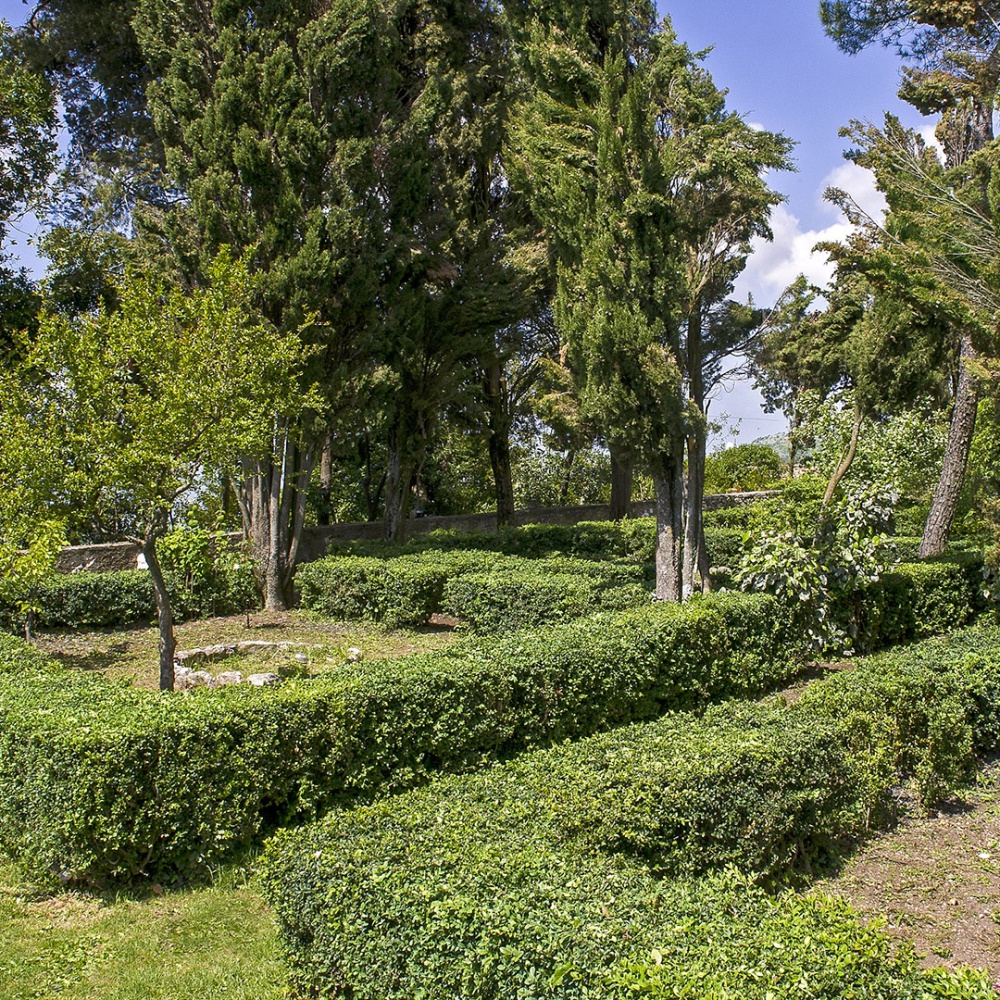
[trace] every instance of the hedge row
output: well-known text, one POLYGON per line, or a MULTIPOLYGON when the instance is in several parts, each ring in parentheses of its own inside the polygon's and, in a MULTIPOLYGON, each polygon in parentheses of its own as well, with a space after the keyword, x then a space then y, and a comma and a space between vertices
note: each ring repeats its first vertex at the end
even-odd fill
MULTIPOLYGON (((689 992, 671 992, 682 980, 683 964, 663 960, 662 941, 690 948, 691 906, 662 875, 688 875, 726 864, 777 874, 822 852, 836 839, 866 827, 887 808, 899 777, 913 769, 928 797, 968 775, 976 752, 994 752, 1000 742, 1000 630, 972 631, 918 649, 874 659, 811 689, 798 703, 733 704, 710 709, 703 717, 681 714, 536 753, 478 775, 453 777, 403 796, 335 815, 311 827, 278 835, 265 856, 265 884, 290 952, 296 986, 317 995, 386 1000, 415 996, 526 997, 733 996, 762 960, 751 946, 742 952, 730 941, 735 968, 705 946, 733 915, 726 905, 694 933, 695 950, 719 985, 720 993, 702 992, 705 983, 688 981, 689 992), (661 961, 647 959, 656 947, 661 961)), ((814 982, 795 996, 920 996, 911 958, 884 980, 880 964, 864 965, 857 993, 818 992, 814 982)), ((792 995, 797 981, 786 978, 802 959, 807 935, 796 941, 796 961, 769 963, 781 996, 792 995)), ((761 922, 759 899, 739 931, 751 944, 761 922)), ((975 991, 940 995, 982 996, 975 991)))
MULTIPOLYGON (((83 572, 65 575, 55 574, 40 586, 38 596, 41 611, 36 617, 36 625, 43 627, 106 627, 146 620, 156 615, 152 584, 147 570, 132 570, 102 573, 83 572)), ((167 574, 174 612, 179 619, 232 614, 260 606, 251 575, 247 570, 217 573, 214 590, 191 591, 176 574, 167 574)), ((21 613, 13 606, 0 603, 0 627, 15 630, 21 626, 21 613)))
MULTIPOLYGON (((110 685, 97 677, 42 665, 26 653, 24 670, 0 670, 0 842, 37 875, 53 873, 68 881, 126 878, 142 871, 162 879, 189 873, 256 839, 273 824, 317 815, 336 802, 420 782, 437 770, 462 770, 485 760, 581 736, 612 726, 767 688, 791 675, 793 643, 782 609, 773 598, 723 595, 684 606, 660 605, 497 640, 469 640, 446 651, 393 661, 353 664, 323 678, 294 681, 264 692, 243 687, 197 691, 186 697, 110 685)), ((7 659, 18 659, 18 646, 6 639, 7 659)))
MULTIPOLYGON (((109 684, 98 677, 43 665, 8 638, 0 676, 0 842, 38 875, 51 871, 71 881, 126 878, 142 871, 163 879, 189 873, 256 839, 274 824, 318 815, 337 802, 422 782, 439 770, 457 770, 678 709, 696 709, 718 700, 760 692, 790 677, 797 645, 784 608, 772 597, 731 594, 714 596, 685 605, 655 605, 499 639, 471 639, 438 653, 346 666, 331 675, 263 691, 242 687, 197 691, 186 697, 109 684)), ((911 584, 931 603, 943 580, 920 571, 911 584)), ((945 567, 944 584, 961 571, 945 567)))
POLYGON ((651 582, 642 566, 556 557, 531 560, 473 550, 434 550, 389 559, 355 556, 329 557, 300 567, 296 578, 303 607, 332 617, 379 622, 389 627, 414 626, 425 624, 432 614, 443 612, 461 618, 475 629, 499 632, 557 623, 600 610, 617 610, 649 604, 651 582))

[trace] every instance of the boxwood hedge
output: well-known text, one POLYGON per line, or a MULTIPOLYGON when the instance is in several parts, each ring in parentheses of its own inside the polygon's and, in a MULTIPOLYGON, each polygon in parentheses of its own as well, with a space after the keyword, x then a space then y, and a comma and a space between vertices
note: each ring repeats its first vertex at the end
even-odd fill
POLYGON ((472 550, 429 550, 417 555, 405 555, 387 559, 358 556, 327 557, 299 568, 297 582, 303 607, 332 617, 375 621, 390 627, 425 624, 432 614, 443 612, 454 615, 479 631, 508 631, 568 620, 600 610, 620 610, 649 603, 651 580, 642 566, 559 557, 531 559, 472 550))
MULTIPOLYGON (((147 570, 130 570, 100 573, 55 574, 41 585, 37 596, 41 610, 35 618, 39 627, 107 627, 147 620, 156 615, 152 586, 147 570)), ((234 614, 259 605, 249 567, 240 570, 216 571, 211 588, 201 588, 196 592, 187 588, 178 574, 167 572, 167 582, 171 592, 174 614, 179 618, 234 614)), ((15 606, 0 603, 0 627, 18 631, 22 616, 15 606)))
MULTIPOLYGON (((192 872, 257 838, 273 824, 320 814, 333 803, 421 782, 438 770, 463 770, 483 762, 675 710, 699 708, 720 699, 754 694, 780 682, 792 673, 797 643, 783 606, 768 596, 717 595, 682 606, 656 605, 501 638, 469 639, 441 653, 351 665, 325 677, 288 683, 275 690, 224 689, 182 697, 112 685, 93 675, 69 673, 9 646, 0 675, 0 843, 34 871, 74 880, 125 878, 143 872, 164 879, 192 872)), ((964 571, 915 573, 913 587, 928 594, 964 571)), ((895 624, 903 631, 911 620, 903 616, 895 624)))
MULTIPOLYGON (((793 645, 782 610, 772 598, 722 595, 681 607, 665 605, 601 616, 504 640, 469 640, 441 653, 346 666, 331 675, 263 691, 240 688, 197 691, 186 697, 109 684, 92 675, 68 672, 25 653, 23 668, 0 670, 0 844, 38 874, 54 873, 66 880, 98 880, 144 872, 162 879, 193 871, 256 838, 273 823, 317 815, 334 802, 417 783, 436 770, 461 770, 486 759, 591 733, 607 727, 766 688, 791 674, 793 645)), ((8 646, 10 660, 18 660, 17 646, 8 646)))
MULTIPOLYGON (((702 928, 696 904, 662 875, 691 873, 736 862, 745 868, 777 874, 874 821, 889 800, 891 789, 911 766, 939 789, 968 772, 975 751, 993 751, 1000 736, 1000 630, 970 632, 917 649, 872 659, 822 685, 793 705, 775 703, 722 705, 700 716, 681 714, 536 753, 476 775, 454 776, 399 797, 337 814, 307 828, 279 834, 265 855, 265 889, 277 912, 298 987, 322 995, 385 1000, 407 997, 624 997, 646 992, 658 996, 734 996, 761 971, 779 990, 775 995, 896 997, 982 996, 983 978, 965 977, 940 985, 944 992, 917 980, 911 957, 893 967, 887 943, 870 938, 878 963, 817 962, 814 983, 784 978, 809 964, 810 927, 825 913, 822 904, 792 904, 793 954, 771 962, 752 947, 763 929, 785 931, 781 908, 748 894, 754 905, 713 908, 702 928), (722 993, 703 992, 701 979, 680 993, 685 949, 694 945, 704 974, 722 993), (722 953, 706 949, 716 929, 728 944, 722 953), (839 992, 858 973, 858 992, 839 992), (746 946, 742 953, 731 937, 735 927, 746 946)), ((817 960, 830 943, 829 927, 817 933, 817 960)), ((767 978, 749 994, 767 996, 767 978)))

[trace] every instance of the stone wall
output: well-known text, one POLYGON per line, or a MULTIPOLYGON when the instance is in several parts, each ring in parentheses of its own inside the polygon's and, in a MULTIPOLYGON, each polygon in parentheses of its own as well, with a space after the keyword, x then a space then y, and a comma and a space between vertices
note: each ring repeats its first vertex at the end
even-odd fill
MULTIPOLYGON (((131 543, 105 544, 64 548, 56 560, 56 571, 66 573, 83 571, 102 572, 137 568, 141 548, 131 543)), ((309 562, 324 556, 331 540, 350 541, 378 540, 382 534, 382 522, 365 522, 306 527, 301 540, 299 562, 309 562)), ((534 523, 571 525, 583 521, 600 521, 609 519, 607 504, 521 510, 515 513, 513 523, 518 526, 534 523)), ((483 532, 496 530, 496 515, 491 513, 447 516, 431 516, 409 519, 406 528, 408 535, 431 532, 437 528, 463 532, 483 532)), ((773 491, 706 495, 703 509, 710 511, 746 505, 777 494, 773 491)), ((631 516, 642 517, 653 515, 653 505, 650 501, 632 504, 631 516)), ((242 537, 238 534, 227 536, 236 543, 242 537)))

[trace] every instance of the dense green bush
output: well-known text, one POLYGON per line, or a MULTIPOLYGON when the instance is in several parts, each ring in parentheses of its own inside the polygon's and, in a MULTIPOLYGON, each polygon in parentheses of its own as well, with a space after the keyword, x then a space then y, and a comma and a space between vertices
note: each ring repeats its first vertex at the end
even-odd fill
POLYGON ((300 568, 297 578, 303 607, 334 617, 374 621, 393 627, 424 624, 433 613, 445 612, 457 616, 479 630, 506 631, 569 620, 601 609, 616 610, 648 603, 651 583, 643 568, 633 565, 549 556, 531 559, 474 549, 432 550, 384 559, 356 556, 328 557, 300 568))
POLYGON ((749 492, 770 489, 783 477, 785 470, 784 463, 772 447, 756 444, 740 444, 708 456, 705 462, 705 492, 710 493, 749 492))
POLYGON ((651 518, 638 518, 615 522, 580 522, 572 525, 536 524, 505 528, 497 532, 464 532, 442 529, 412 537, 401 547, 378 541, 330 542, 330 555, 353 555, 388 558, 431 551, 444 552, 457 550, 501 553, 533 559, 557 556, 565 556, 588 559, 648 563, 653 561, 655 540, 655 521, 651 518))
MULTIPOLYGON (((321 679, 292 681, 275 690, 228 689, 177 696, 108 684, 97 676, 40 668, 35 657, 20 671, 10 665, 19 658, 10 652, 0 673, 0 842, 38 875, 64 872, 70 880, 129 876, 141 871, 164 879, 194 870, 255 839, 273 823, 320 814, 334 802, 419 782, 438 770, 454 770, 638 720, 766 689, 789 676, 797 643, 781 605, 769 596, 717 595, 682 606, 657 605, 497 639, 471 639, 441 653, 347 666, 321 679)), ((917 584, 932 595, 938 579, 918 573, 917 584)))
MULTIPOLYGON (((119 572, 54 574, 38 587, 39 612, 35 616, 36 625, 43 627, 108 627, 148 620, 156 614, 152 585, 148 570, 131 570, 119 572)), ((165 559, 165 576, 171 595, 174 614, 179 619, 234 614, 259 605, 249 563, 232 562, 215 566, 209 576, 195 576, 165 559)), ((15 607, 0 604, 0 627, 19 631, 20 615, 15 607)))
POLYGON ((444 566, 436 562, 428 563, 410 558, 384 559, 349 556, 345 557, 329 557, 300 567, 295 578, 303 607, 339 619, 363 620, 379 622, 391 628, 425 624, 432 613, 440 610, 442 594, 448 574, 444 566))
MULTIPOLYGON (((264 859, 267 892, 277 911, 299 985, 323 995, 381 998, 456 996, 481 998, 630 996, 642 984, 667 997, 681 973, 685 947, 705 948, 698 919, 678 919, 677 899, 698 903, 673 883, 658 882, 664 873, 693 872, 736 861, 749 868, 775 873, 880 818, 901 775, 915 770, 927 797, 967 774, 975 752, 993 752, 1000 737, 1000 630, 975 630, 917 648, 863 662, 856 671, 815 686, 796 704, 735 704, 712 709, 703 716, 677 715, 540 752, 476 775, 451 777, 406 795, 338 814, 303 830, 280 834, 264 859)), ((791 932, 780 913, 750 890, 751 917, 739 932, 749 949, 734 969, 721 960, 737 946, 732 938, 717 963, 702 953, 704 973, 728 988, 752 978, 747 961, 789 992, 802 982, 780 978, 811 959, 805 927, 825 911, 821 904, 791 903, 791 932), (755 954, 756 927, 792 934, 793 951, 786 966, 755 954)), ((935 996, 919 991, 911 954, 894 967, 884 941, 873 949, 880 961, 858 966, 856 960, 824 963, 832 992, 794 993, 807 996, 935 996), (864 969, 858 994, 838 993, 842 976, 864 969)), ((724 906, 706 915, 706 931, 748 911, 724 906)), ((958 996, 976 996, 982 980, 948 983, 958 996)), ((813 958, 838 940, 821 932, 813 958)), ((864 940, 864 931, 842 929, 847 939, 864 940)))
POLYGON ((594 575, 530 570, 515 573, 499 571, 467 574, 450 579, 446 584, 442 604, 442 610, 461 619, 475 630, 494 634, 571 620, 601 610, 623 610, 630 607, 639 607, 650 602, 650 587, 640 582, 607 582, 594 575))
POLYGON ((501 640, 470 640, 441 653, 346 666, 331 675, 262 691, 239 687, 176 696, 109 684, 93 675, 42 668, 29 656, 23 670, 0 670, 0 842, 38 877, 61 872, 66 879, 93 881, 143 872, 163 879, 194 871, 258 837, 272 823, 316 815, 336 801, 418 783, 437 770, 454 770, 661 713, 762 690, 790 675, 793 643, 780 608, 768 597, 722 595, 685 606, 657 605, 637 611, 604 615, 501 640))

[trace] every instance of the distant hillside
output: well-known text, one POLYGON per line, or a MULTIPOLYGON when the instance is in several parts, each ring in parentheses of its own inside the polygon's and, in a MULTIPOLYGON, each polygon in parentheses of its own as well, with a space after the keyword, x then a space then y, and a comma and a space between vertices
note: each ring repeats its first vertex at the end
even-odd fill
POLYGON ((783 462, 787 463, 789 460, 789 446, 787 432, 780 432, 774 434, 757 438, 752 443, 756 445, 763 445, 772 448, 779 456, 783 462))

